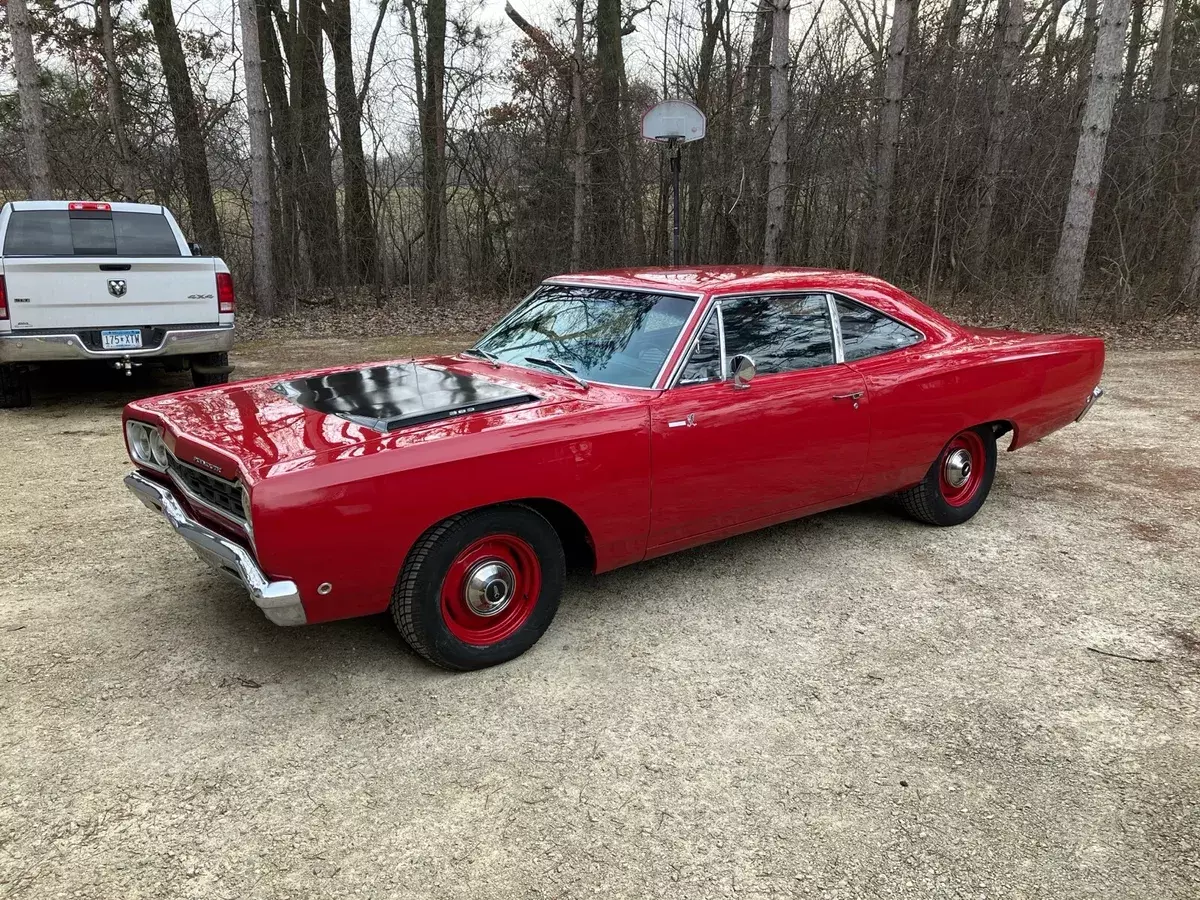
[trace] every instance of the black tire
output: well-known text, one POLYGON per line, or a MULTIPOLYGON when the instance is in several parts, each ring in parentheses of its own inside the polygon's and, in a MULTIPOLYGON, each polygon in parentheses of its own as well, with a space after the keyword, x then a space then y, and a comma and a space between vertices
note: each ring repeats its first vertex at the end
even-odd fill
POLYGON ((897 494, 896 498, 906 513, 918 521, 937 526, 951 526, 961 524, 972 518, 985 502, 994 480, 997 462, 996 438, 990 426, 980 426, 957 434, 942 450, 920 483, 897 494), (983 470, 969 495, 958 502, 947 493, 951 489, 943 475, 943 471, 952 452, 959 449, 966 449, 970 454, 973 467, 983 462, 983 470))
MULTIPOLYGON (((565 556, 558 534, 545 518, 528 507, 514 504, 493 507, 453 516, 426 531, 411 549, 394 588, 390 610, 400 634, 415 652, 434 664, 456 671, 476 670, 509 661, 531 648, 548 628, 558 608, 565 580, 565 556), (538 590, 521 593, 518 587, 523 583, 521 566, 509 569, 517 573, 510 601, 513 632, 491 643, 468 642, 461 637, 463 625, 453 623, 442 596, 447 577, 458 578, 467 569, 461 558, 485 542, 514 540, 535 555, 538 579, 528 578, 528 583, 540 585, 538 590)), ((506 626, 501 613, 494 614, 497 628, 506 626)), ((481 627, 493 620, 480 618, 477 624, 481 627)))
POLYGON ((209 372, 199 371, 196 367, 228 367, 228 352, 215 352, 195 356, 191 358, 191 368, 193 385, 198 388, 227 384, 231 376, 228 371, 220 372, 209 372))
POLYGON ((0 408, 22 408, 30 406, 32 402, 30 381, 28 369, 23 366, 10 364, 0 364, 0 408))

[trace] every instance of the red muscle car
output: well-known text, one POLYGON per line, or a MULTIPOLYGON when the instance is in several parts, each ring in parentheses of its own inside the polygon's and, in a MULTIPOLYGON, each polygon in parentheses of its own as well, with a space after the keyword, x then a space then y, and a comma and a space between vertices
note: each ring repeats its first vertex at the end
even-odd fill
POLYGON ((457 355, 329 369, 177 393, 131 403, 123 413, 127 446, 136 467, 125 482, 146 505, 160 512, 200 557, 240 581, 271 620, 282 625, 313 623, 390 611, 404 639, 426 660, 467 671, 512 659, 537 642, 556 613, 570 560, 598 572, 860 500, 893 494, 911 517, 935 525, 959 525, 977 513, 993 485, 999 436, 1011 433, 1010 451, 1082 417, 1099 396, 1105 345, 1094 338, 964 328, 876 277, 829 270, 724 268, 642 269, 562 276, 545 282, 473 346, 457 355))

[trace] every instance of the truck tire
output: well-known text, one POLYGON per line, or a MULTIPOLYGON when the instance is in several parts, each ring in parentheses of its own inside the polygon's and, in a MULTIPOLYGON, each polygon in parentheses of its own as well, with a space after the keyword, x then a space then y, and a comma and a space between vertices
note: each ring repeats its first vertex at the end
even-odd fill
POLYGON ((222 385, 228 383, 230 376, 230 368, 228 362, 228 353, 223 351, 196 355, 191 358, 192 381, 196 388, 222 385))
POLYGON ((436 665, 459 671, 475 670, 509 661, 532 647, 549 626, 557 610, 564 586, 565 562, 563 547, 554 527, 542 515, 523 505, 507 504, 452 516, 427 530, 409 552, 394 589, 390 612, 403 638, 415 652, 436 665))
POLYGON ((23 366, 11 364, 0 364, 0 408, 22 408, 30 406, 32 401, 29 374, 28 369, 23 366))
POLYGON ((994 479, 997 462, 996 437, 991 427, 983 426, 962 431, 948 442, 919 484, 900 492, 896 496, 906 513, 916 520, 939 526, 951 526, 964 523, 976 514, 988 496, 994 479))

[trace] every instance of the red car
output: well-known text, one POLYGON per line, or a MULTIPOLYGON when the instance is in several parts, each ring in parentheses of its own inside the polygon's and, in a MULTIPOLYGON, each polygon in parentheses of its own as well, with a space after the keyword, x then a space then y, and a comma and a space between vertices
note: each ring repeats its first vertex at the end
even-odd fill
POLYGON ((835 270, 722 268, 642 269, 565 276, 547 280, 471 348, 459 354, 258 379, 133 402, 123 413, 128 449, 137 468, 125 482, 146 505, 160 512, 201 557, 243 583, 271 621, 284 625, 312 623, 390 611, 403 637, 422 657, 450 669, 471 670, 509 660, 531 647, 547 629, 559 605, 568 561, 599 572, 872 497, 894 495, 911 517, 935 525, 960 525, 979 511, 993 483, 999 437, 1011 432, 1011 451, 1081 418, 1099 396, 1105 345, 1089 337, 1046 336, 962 327, 880 279, 835 270))

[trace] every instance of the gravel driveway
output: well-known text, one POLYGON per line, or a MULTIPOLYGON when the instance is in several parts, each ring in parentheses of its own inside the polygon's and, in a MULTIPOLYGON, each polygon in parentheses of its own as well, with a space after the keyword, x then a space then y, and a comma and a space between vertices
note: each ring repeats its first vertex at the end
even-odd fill
MULTIPOLYGON (((211 572, 120 484, 127 467, 118 426, 120 405, 134 396, 187 386, 179 376, 98 377, 80 394, 67 372, 42 381, 34 410, 0 412, 0 553, 10 574, 0 582, 0 898, 648 897, 1177 898, 1200 896, 1200 352, 1113 352, 1103 400, 1088 420, 1002 460, 991 498, 973 522, 948 531, 916 525, 876 503, 839 511, 594 578, 573 578, 556 621, 538 647, 509 665, 465 676, 438 672, 407 652, 386 617, 287 630, 270 625, 236 587, 211 572)), ((243 345, 234 359, 242 375, 454 344, 456 338, 350 342, 328 339, 243 345)))

